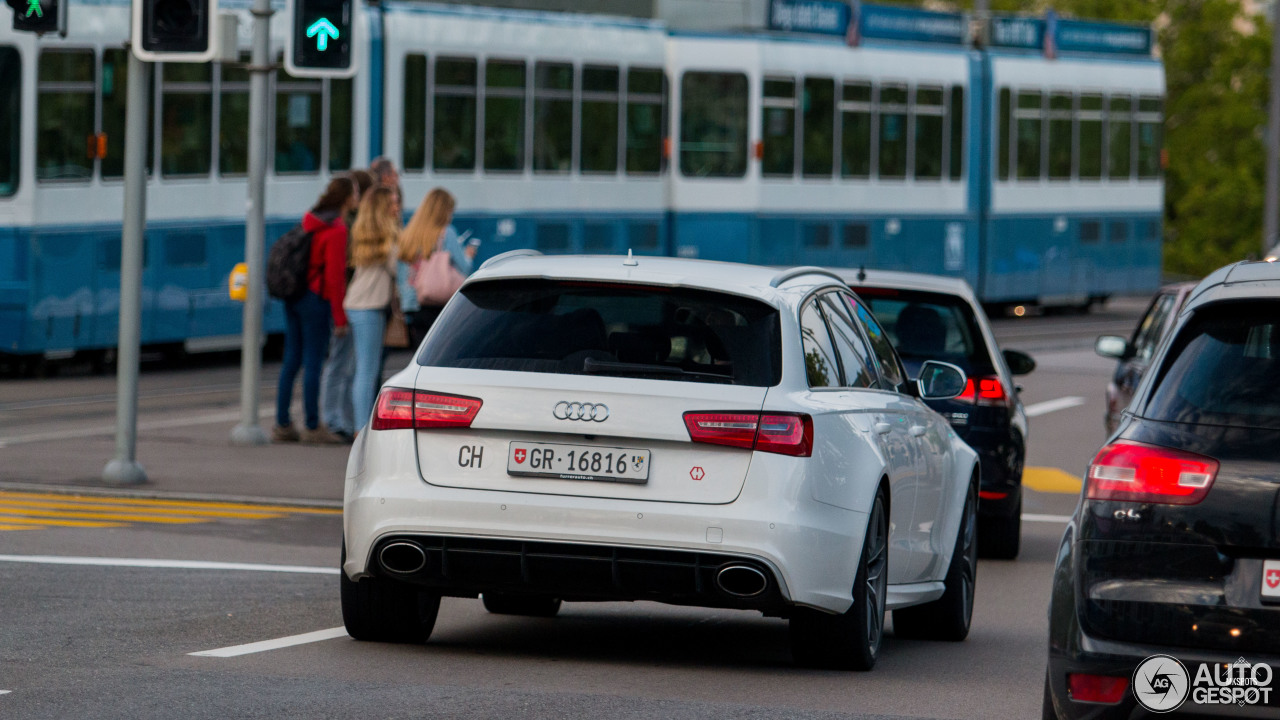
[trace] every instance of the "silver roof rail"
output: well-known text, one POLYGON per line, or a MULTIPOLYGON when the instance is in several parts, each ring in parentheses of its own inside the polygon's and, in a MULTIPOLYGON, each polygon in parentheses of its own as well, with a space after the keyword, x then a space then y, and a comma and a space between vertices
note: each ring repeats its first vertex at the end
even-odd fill
POLYGON ((789 281, 795 278, 806 275, 821 275, 836 280, 842 284, 845 284, 844 279, 833 272, 816 266, 801 266, 784 270, 774 276, 770 282, 770 287, 776 288, 789 281))
POLYGON ((544 254, 539 251, 534 249, 516 249, 499 254, 488 259, 482 263, 479 269, 482 270, 488 267, 494 266, 512 258, 528 256, 541 256, 544 254))

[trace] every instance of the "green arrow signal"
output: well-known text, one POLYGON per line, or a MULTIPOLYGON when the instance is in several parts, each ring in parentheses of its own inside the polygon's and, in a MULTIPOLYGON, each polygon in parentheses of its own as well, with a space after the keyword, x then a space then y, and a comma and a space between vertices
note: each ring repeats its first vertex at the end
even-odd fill
POLYGON ((330 38, 337 40, 339 37, 339 31, 328 19, 322 17, 307 28, 307 38, 316 38, 316 46, 318 51, 326 51, 330 38))

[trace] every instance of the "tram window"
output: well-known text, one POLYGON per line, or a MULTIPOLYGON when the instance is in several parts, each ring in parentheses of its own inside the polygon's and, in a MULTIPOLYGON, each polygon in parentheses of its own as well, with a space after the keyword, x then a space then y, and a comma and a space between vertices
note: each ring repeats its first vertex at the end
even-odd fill
POLYGON ((570 229, 567 223, 538 223, 536 227, 536 249, 544 253, 565 252, 570 251, 570 229))
POLYGON ((1163 125, 1161 99, 1152 97, 1140 97, 1138 105, 1137 129, 1138 133, 1137 160, 1137 170, 1139 178, 1149 179, 1158 177, 1160 173, 1161 138, 1163 125))
POLYGON ((161 125, 161 173, 166 176, 182 176, 207 175, 211 168, 212 144, 212 105, 211 64, 168 63, 163 65, 161 75, 163 79, 161 125))
POLYGON ((347 77, 327 80, 329 86, 328 109, 329 131, 328 166, 329 172, 342 172, 351 168, 352 159, 353 81, 347 77))
POLYGON ((1111 243, 1121 244, 1127 242, 1129 233, 1129 227, 1127 223, 1123 221, 1110 222, 1109 233, 1109 239, 1111 243))
POLYGON ((472 58, 438 58, 435 64, 435 85, 433 103, 433 134, 432 165, 435 170, 471 170, 475 168, 477 108, 477 61, 472 58))
POLYGON ((666 90, 665 77, 660 69, 634 68, 627 72, 626 139, 626 173, 631 174, 659 174, 663 166, 664 107, 666 90))
MULTIPOLYGON (((219 174, 225 176, 246 174, 248 169, 249 84, 249 73, 243 65, 221 64, 221 76, 219 112, 218 165, 219 174)), ((240 63, 248 64, 249 56, 241 54, 240 63)))
POLYGON ((0 46, 0 198, 14 195, 17 191, 19 183, 20 156, 21 84, 21 58, 16 48, 9 46, 0 46))
POLYGON ((949 178, 956 181, 961 178, 963 170, 963 151, 965 118, 964 91, 963 86, 953 85, 950 92, 949 113, 949 178))
POLYGON ((87 144, 94 131, 95 99, 95 60, 92 50, 49 50, 40 52, 38 74, 36 174, 38 180, 89 180, 93 172, 93 159, 87 152, 87 144))
POLYGON ((1081 244, 1092 244, 1100 241, 1101 233, 1101 223, 1098 221, 1082 221, 1079 226, 1079 236, 1081 244))
POLYGON ((407 54, 404 59, 403 115, 402 122, 402 163, 405 171, 420 171, 425 169, 426 155, 427 59, 423 54, 407 54))
POLYGON ((803 144, 802 169, 804 176, 831 177, 834 165, 834 152, 835 88, 834 81, 829 78, 806 78, 804 82, 803 108, 803 144))
POLYGON ((207 261, 207 235, 194 233, 179 233, 165 235, 163 249, 166 267, 197 267, 204 266, 207 261))
POLYGON ((865 83, 845 83, 842 89, 841 116, 841 173, 843 177, 869 177, 871 168, 872 99, 872 87, 865 83))
POLYGON ((613 226, 602 223, 586 223, 583 227, 583 251, 590 253, 609 253, 613 248, 613 226))
POLYGON ((1071 94, 1053 93, 1049 99, 1048 134, 1048 174, 1051 179, 1070 179, 1072 172, 1072 158, 1074 153, 1072 112, 1073 98, 1071 94))
POLYGON ((659 225, 655 222, 635 222, 630 224, 628 232, 629 247, 633 248, 637 251, 653 253, 658 251, 660 247, 659 236, 659 225))
MULTIPOLYGON (((102 60, 102 71, 99 84, 101 97, 101 129, 106 137, 106 152, 100 163, 100 175, 105 178, 121 178, 124 172, 124 149, 127 94, 127 79, 128 51, 122 48, 104 49, 102 60)), ((146 165, 149 173, 154 161, 154 135, 150 130, 154 125, 154 100, 156 88, 154 82, 149 84, 147 148, 146 165)))
POLYGON ((880 90, 879 107, 879 162, 878 175, 883 178, 905 178, 907 170, 908 140, 907 126, 908 122, 907 89, 902 86, 882 86, 880 90))
POLYGON ((796 84, 792 78, 765 78, 763 88, 762 114, 763 155, 762 160, 762 174, 770 176, 793 176, 795 167, 796 84))
POLYGON ((619 102, 620 74, 617 67, 586 66, 582 72, 582 95, 579 126, 581 134, 580 170, 587 173, 614 173, 618 170, 619 132, 619 102))
POLYGON ((1042 128, 1043 120, 1042 97, 1041 92, 1018 92, 1017 97, 1017 106, 1015 112, 1017 140, 1015 151, 1016 157, 1017 179, 1039 179, 1041 174, 1042 128))
POLYGON ((1111 97, 1109 101, 1108 114, 1108 176, 1113 179, 1126 179, 1130 177, 1132 164, 1131 155, 1132 146, 1131 137, 1131 116, 1132 102, 1130 97, 1111 97))
POLYGON ((680 164, 683 175, 697 177, 740 177, 745 174, 747 163, 747 122, 748 90, 746 74, 737 73, 686 72, 682 79, 680 164))
POLYGON ((1103 103, 1100 95, 1081 95, 1079 102, 1079 147, 1078 176, 1082 179, 1099 179, 1102 173, 1103 159, 1103 145, 1102 116, 1103 103))
POLYGON ((825 223, 805 223, 802 241, 804 248, 809 249, 823 250, 831 248, 831 228, 829 224, 825 223))
POLYGON ((537 172, 560 173, 570 173, 572 164, 574 67, 570 64, 562 63, 538 62, 535 66, 534 103, 533 168, 537 172))
POLYGON ((915 89, 914 119, 914 174, 917 179, 940 179, 942 175, 944 138, 943 90, 939 88, 930 88, 923 87, 915 89))
POLYGON ((998 123, 999 127, 998 142, 998 176, 1000 180, 1009 180, 1011 161, 1010 155, 1011 143, 1011 92, 1009 88, 1005 87, 1000 89, 999 98, 999 114, 998 123))
POLYGON ((1145 234, 1144 239, 1149 242, 1157 241, 1161 239, 1161 224, 1157 221, 1148 221, 1145 225, 1145 234))
POLYGON ((868 226, 864 223, 846 223, 843 228, 842 249, 862 250, 866 248, 868 244, 868 226))
POLYGON ((524 168, 524 155, 526 65, 525 61, 499 60, 488 60, 485 66, 484 147, 484 170, 489 171, 517 171, 524 168))
POLYGON ((293 78, 282 67, 276 75, 275 150, 275 173, 317 173, 320 168, 322 121, 322 86, 321 81, 293 78))

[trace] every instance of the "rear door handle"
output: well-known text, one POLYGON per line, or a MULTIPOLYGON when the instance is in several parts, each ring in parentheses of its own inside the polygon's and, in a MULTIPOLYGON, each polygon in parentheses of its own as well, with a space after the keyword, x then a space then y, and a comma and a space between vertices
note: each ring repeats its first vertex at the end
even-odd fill
POLYGON ((919 425, 915 425, 910 428, 910 435, 914 437, 920 437, 924 435, 927 431, 927 426, 919 425))
POLYGON ((892 424, 885 422, 876 422, 875 425, 875 429, 878 434, 887 434, 892 431, 892 424))

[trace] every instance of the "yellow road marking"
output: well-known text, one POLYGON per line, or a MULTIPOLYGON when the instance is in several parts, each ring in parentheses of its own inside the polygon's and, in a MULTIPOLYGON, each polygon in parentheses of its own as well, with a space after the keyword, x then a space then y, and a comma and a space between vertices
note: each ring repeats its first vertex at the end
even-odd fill
POLYGON ((84 520, 11 517, 0 517, 0 522, 9 525, 21 525, 25 529, 32 526, 37 527, 51 526, 68 527, 103 528, 124 527, 126 523, 84 520))
POLYGON ((1077 476, 1056 468, 1042 467, 1025 467, 1023 472, 1022 481, 1023 486, 1042 492, 1065 494, 1078 494, 1082 486, 1082 479, 1077 476))
POLYGON ((251 512, 280 512, 292 514, 323 515, 341 515, 342 509, 300 507, 263 504, 171 500, 147 498, 134 498, 63 494, 59 493, 38 493, 14 491, 0 491, 0 500, 9 499, 26 499, 56 501, 97 502, 144 507, 192 508, 214 510, 239 510, 251 512))
POLYGON ((165 524, 188 524, 206 522, 206 519, 195 517, 179 517, 129 513, 88 512, 26 509, 15 509, 0 509, 0 517, 15 516, 42 517, 105 520, 111 520, 165 524))
POLYGON ((14 525, 0 524, 0 531, 26 530, 29 529, 40 529, 40 526, 30 526, 14 525))
POLYGON ((81 501, 66 502, 27 500, 9 500, 0 494, 0 514, 9 509, 42 508, 64 510, 77 510, 115 512, 137 512, 141 510, 161 516, 166 515, 178 515, 208 517, 221 517, 243 519, 267 519, 283 517, 281 512, 240 512, 228 510, 204 510, 162 507, 155 508, 143 507, 112 503, 96 503, 81 501))

